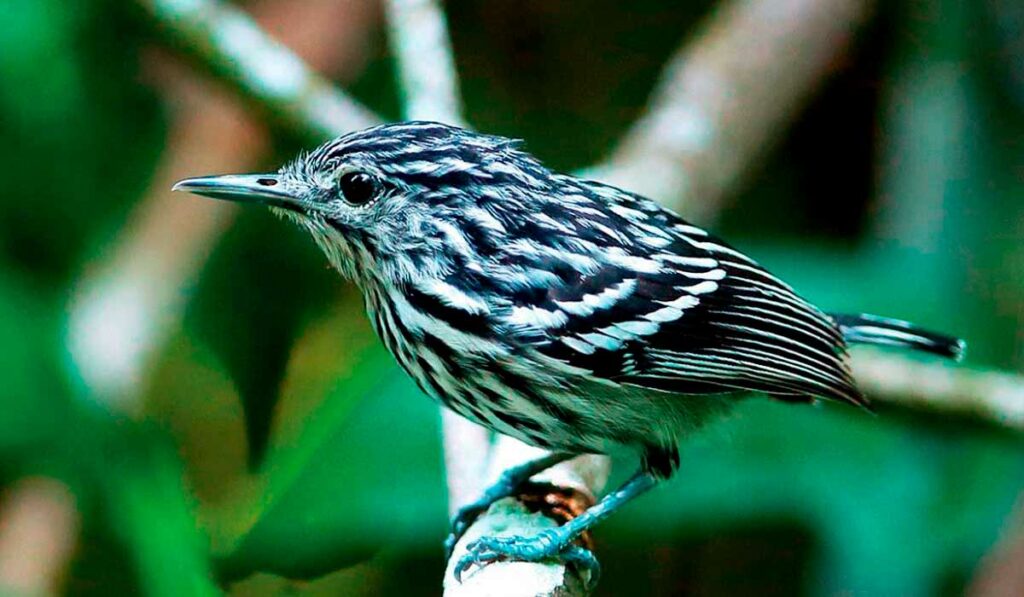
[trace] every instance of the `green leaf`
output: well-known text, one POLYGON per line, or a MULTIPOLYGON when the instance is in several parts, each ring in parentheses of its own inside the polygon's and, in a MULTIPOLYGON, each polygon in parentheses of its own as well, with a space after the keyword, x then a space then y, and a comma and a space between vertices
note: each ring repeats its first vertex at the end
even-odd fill
POLYGON ((337 290, 341 285, 335 273, 325 267, 325 260, 309 239, 298 230, 262 210, 244 210, 219 244, 204 271, 195 299, 189 308, 186 324, 223 363, 238 389, 245 414, 249 464, 254 468, 259 465, 266 451, 272 418, 278 400, 293 344, 311 319, 325 310, 337 297, 337 290))
POLYGON ((135 425, 127 421, 102 422, 107 435, 98 454, 104 457, 95 463, 97 476, 103 488, 109 513, 138 570, 138 577, 147 595, 172 597, 182 595, 217 595, 221 593, 212 580, 205 542, 195 523, 195 505, 188 499, 180 464, 169 448, 166 436, 151 427, 135 425))
POLYGON ((873 415, 834 404, 819 408, 775 403, 755 398, 739 406, 733 416, 709 427, 683 444, 680 470, 676 479, 644 499, 643 507, 628 507, 600 531, 604 540, 662 544, 680 537, 708 535, 737 524, 766 524, 777 520, 799 521, 815 534, 820 551, 811 581, 815 594, 860 593, 933 594, 954 565, 973 566, 995 540, 1003 520, 1011 513, 1019 484, 1020 462, 1024 449, 1015 436, 998 437, 979 427, 909 425, 895 417, 873 415))
POLYGON ((40 449, 49 442, 58 441, 67 421, 68 413, 68 391, 62 380, 56 358, 57 334, 54 320, 47 311, 47 303, 22 280, 9 272, 0 269, 0 338, 7 340, 0 344, 0 378, 4 380, 0 397, 0 454, 8 454, 13 450, 40 449))
POLYGON ((355 300, 344 303, 332 316, 310 328, 296 346, 276 418, 267 459, 254 483, 239 502, 220 505, 210 517, 214 526, 214 545, 223 578, 238 579, 259 570, 293 578, 313 578, 362 560, 383 547, 440 545, 446 522, 437 409, 394 364, 369 329, 360 304, 355 300))

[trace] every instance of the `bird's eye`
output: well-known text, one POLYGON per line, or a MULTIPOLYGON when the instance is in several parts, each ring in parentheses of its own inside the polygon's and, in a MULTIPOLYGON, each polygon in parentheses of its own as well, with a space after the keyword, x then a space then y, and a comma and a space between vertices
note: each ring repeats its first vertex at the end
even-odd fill
POLYGON ((366 173, 360 172, 349 172, 340 176, 338 180, 338 188, 346 202, 352 205, 359 206, 368 204, 376 197, 380 188, 380 184, 376 177, 366 173))

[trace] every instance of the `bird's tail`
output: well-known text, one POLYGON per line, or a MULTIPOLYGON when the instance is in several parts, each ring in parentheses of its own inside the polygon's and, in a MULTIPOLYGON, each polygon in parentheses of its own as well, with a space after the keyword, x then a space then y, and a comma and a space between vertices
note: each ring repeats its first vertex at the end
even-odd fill
POLYGON ((893 346, 909 348, 938 355, 960 361, 965 352, 967 344, 961 339, 925 330, 908 322, 865 314, 830 314, 836 323, 847 342, 856 343, 893 346))

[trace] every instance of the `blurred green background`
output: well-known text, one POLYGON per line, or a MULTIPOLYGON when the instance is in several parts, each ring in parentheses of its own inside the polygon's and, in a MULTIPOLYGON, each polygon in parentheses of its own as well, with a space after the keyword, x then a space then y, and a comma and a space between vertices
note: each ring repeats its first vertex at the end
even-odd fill
MULTIPOLYGON (((444 565, 441 543, 447 524, 438 412, 395 366, 368 329, 359 296, 338 278, 305 235, 261 211, 217 212, 204 200, 166 194, 170 178, 228 169, 270 169, 310 142, 243 107, 198 65, 183 60, 135 3, 98 0, 0 0, 0 334, 0 480, 9 499, 32 477, 57 479, 71 505, 64 540, 72 550, 50 586, 66 594, 438 594, 444 565), (88 376, 74 357, 74 316, 127 270, 146 292, 167 295, 165 338, 146 354, 130 389, 88 376)), ((967 337, 971 346, 966 366, 1021 372, 1024 358, 1024 4, 1012 1, 904 0, 881 4, 801 116, 729 203, 715 229, 830 311, 876 311, 967 337)), ((843 407, 800 408, 753 399, 684 446, 678 479, 611 520, 595 536, 605 574, 598 595, 950 595, 965 592, 996 545, 1020 529, 1014 509, 1024 481, 1024 447, 1015 432, 983 424, 882 409, 879 417, 843 407)), ((641 112, 663 64, 718 3, 665 1, 477 2, 446 2, 468 120, 480 130, 524 138, 529 149, 557 169, 580 169, 602 158, 641 112)), ((245 4, 274 32, 324 54, 314 62, 385 119, 402 113, 380 7, 351 0, 262 0, 245 4), (309 10, 346 32, 345 40, 309 23, 309 10)), ((128 323, 126 343, 144 342, 148 332, 115 304, 107 317, 128 323)), ((10 548, 30 548, 31 538, 4 542, 4 507, 0 501, 0 573, 10 548)), ((93 357, 112 363, 122 351, 101 342, 93 357)))

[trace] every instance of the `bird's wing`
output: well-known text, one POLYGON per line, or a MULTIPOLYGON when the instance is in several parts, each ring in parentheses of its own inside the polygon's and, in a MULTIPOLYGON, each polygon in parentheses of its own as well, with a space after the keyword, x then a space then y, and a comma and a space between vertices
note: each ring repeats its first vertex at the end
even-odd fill
POLYGON ((533 302, 514 306, 508 318, 513 330, 530 337, 539 352, 589 375, 621 383, 684 394, 717 393, 739 390, 762 391, 787 400, 805 400, 811 397, 825 397, 861 404, 865 401, 852 382, 841 332, 830 318, 796 295, 792 289, 736 250, 698 228, 659 208, 659 230, 670 230, 670 238, 658 242, 658 249, 628 254, 619 247, 606 249, 605 264, 594 273, 551 287, 533 302))

